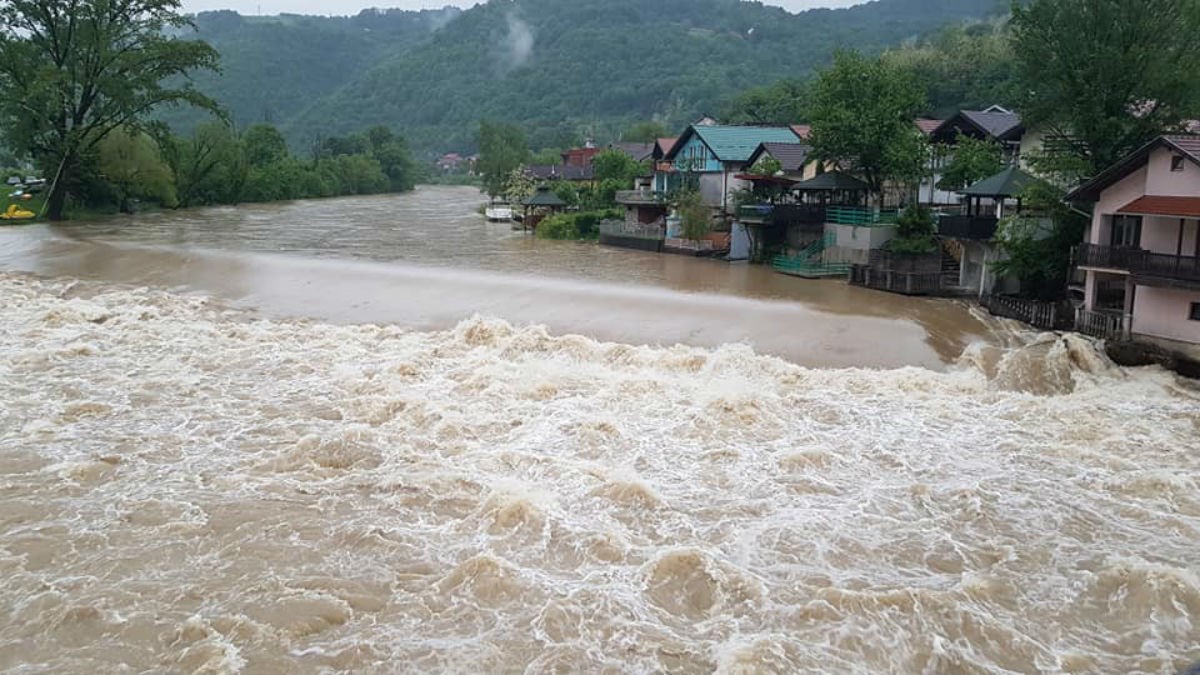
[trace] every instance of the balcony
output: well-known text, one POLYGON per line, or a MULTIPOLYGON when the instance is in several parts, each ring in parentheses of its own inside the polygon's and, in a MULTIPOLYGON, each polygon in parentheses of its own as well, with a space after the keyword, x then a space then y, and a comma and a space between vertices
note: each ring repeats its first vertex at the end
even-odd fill
POLYGON ((664 193, 654 191, 647 189, 639 190, 620 190, 616 192, 615 201, 620 204, 636 206, 639 205, 658 205, 667 206, 666 197, 664 193))
POLYGON ((1200 285, 1200 257, 1156 253, 1134 248, 1110 247, 1090 244, 1082 244, 1075 248, 1076 266, 1127 271, 1134 275, 1139 283, 1150 285, 1162 284, 1192 286, 1200 285))
POLYGON ((823 225, 826 219, 826 207, 819 205, 795 204, 759 204, 740 206, 737 213, 739 220, 748 224, 772 225, 786 227, 799 227, 819 232, 823 230, 823 225))
POLYGON ((942 215, 938 221, 938 232, 943 237, 948 238, 985 241, 993 238, 997 230, 999 220, 995 216, 949 215, 942 215))
POLYGON ((1132 260, 1142 253, 1138 248, 1113 247, 1084 243, 1074 248, 1074 258, 1076 266, 1125 271, 1129 271, 1132 260))
POLYGON ((1194 257, 1154 253, 1142 251, 1132 262, 1130 269, 1139 283, 1152 282, 1146 285, 1152 285, 1155 280, 1162 280, 1171 285, 1200 285, 1200 258, 1194 257), (1183 282, 1178 284, 1171 282, 1183 282))

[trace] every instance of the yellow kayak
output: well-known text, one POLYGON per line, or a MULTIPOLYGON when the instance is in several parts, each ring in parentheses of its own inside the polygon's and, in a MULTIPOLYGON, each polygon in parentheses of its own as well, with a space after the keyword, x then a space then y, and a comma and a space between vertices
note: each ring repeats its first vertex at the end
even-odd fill
POLYGON ((0 219, 9 220, 20 220, 31 219, 35 217, 36 213, 21 208, 15 204, 11 204, 3 214, 0 214, 0 219))

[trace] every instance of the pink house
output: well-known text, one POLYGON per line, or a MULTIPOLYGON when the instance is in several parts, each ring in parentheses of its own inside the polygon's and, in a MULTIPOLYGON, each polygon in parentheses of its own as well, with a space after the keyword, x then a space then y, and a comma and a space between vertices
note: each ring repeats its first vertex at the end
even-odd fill
POLYGON ((1200 136, 1160 136, 1075 190, 1068 198, 1078 202, 1095 202, 1093 219, 1084 243, 1076 251, 1077 268, 1086 273, 1085 302, 1076 322, 1081 331, 1104 337, 1128 336, 1200 359, 1200 136))

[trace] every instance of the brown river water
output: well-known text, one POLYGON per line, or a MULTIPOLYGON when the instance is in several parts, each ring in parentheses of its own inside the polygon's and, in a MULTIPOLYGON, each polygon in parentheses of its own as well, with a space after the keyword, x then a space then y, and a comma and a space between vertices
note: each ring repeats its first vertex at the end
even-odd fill
POLYGON ((425 188, 412 195, 165 213, 62 227, 0 228, 0 673, 255 673, 1175 673, 1200 657, 1200 390, 1162 370, 1115 368, 1084 338, 1024 334, 951 301, 908 299, 784 277, 761 268, 530 239, 475 216, 471 189, 425 188))

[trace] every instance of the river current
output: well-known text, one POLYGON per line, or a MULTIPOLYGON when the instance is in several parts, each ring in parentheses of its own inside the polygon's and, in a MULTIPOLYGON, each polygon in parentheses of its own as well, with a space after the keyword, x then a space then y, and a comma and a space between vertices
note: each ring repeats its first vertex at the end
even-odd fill
POLYGON ((157 215, 71 227, 0 230, 0 467, 0 671, 19 673, 1116 673, 1173 673, 1200 658, 1200 390, 1162 370, 1115 368, 1086 339, 1023 335, 972 315, 962 303, 863 296, 835 283, 792 280, 757 268, 529 240, 478 222, 463 191, 428 190, 408 197, 357 200, 157 215), (377 209, 390 214, 458 196, 462 214, 438 245, 430 222, 318 224, 278 214, 377 209), (464 227, 485 233, 495 255, 467 258, 464 227), (300 246, 323 227, 360 244, 300 246))

